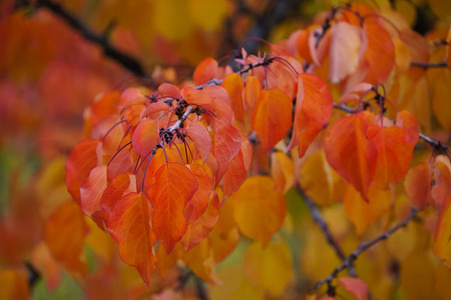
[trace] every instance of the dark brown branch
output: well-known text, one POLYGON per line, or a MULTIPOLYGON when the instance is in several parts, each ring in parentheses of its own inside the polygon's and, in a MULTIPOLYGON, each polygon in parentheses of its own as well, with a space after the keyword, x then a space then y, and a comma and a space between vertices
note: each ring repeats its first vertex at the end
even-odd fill
POLYGON ((426 70, 430 68, 446 68, 448 67, 446 62, 444 61, 442 62, 431 63, 421 62, 412 62, 409 64, 413 67, 418 67, 422 68, 426 70))
MULTIPOLYGON (((296 184, 296 188, 300 194, 303 198, 308 207, 311 214, 315 222, 320 228, 328 243, 332 248, 338 257, 343 261, 347 258, 346 257, 343 251, 338 244, 330 232, 328 225, 323 218, 319 210, 313 201, 308 197, 300 186, 296 184)), ((351 276, 356 277, 355 269, 350 265, 348 270, 351 276)))
POLYGON ((351 253, 343 262, 341 265, 334 269, 330 275, 324 279, 316 283, 313 290, 319 289, 323 284, 327 283, 329 286, 334 278, 343 270, 349 268, 349 266, 353 266, 354 261, 366 250, 372 246, 383 240, 385 240, 391 235, 399 229, 406 226, 418 213, 418 209, 414 207, 406 218, 382 234, 375 238, 369 241, 361 243, 356 250, 351 253))
POLYGON ((34 5, 38 8, 44 7, 49 10, 60 18, 75 30, 79 32, 84 38, 102 48, 104 55, 112 59, 137 76, 143 78, 147 79, 149 78, 139 61, 114 47, 110 42, 106 34, 101 34, 97 33, 85 25, 71 13, 58 3, 47 0, 38 0, 34 1, 26 0, 16 0, 16 8, 30 5, 34 5))

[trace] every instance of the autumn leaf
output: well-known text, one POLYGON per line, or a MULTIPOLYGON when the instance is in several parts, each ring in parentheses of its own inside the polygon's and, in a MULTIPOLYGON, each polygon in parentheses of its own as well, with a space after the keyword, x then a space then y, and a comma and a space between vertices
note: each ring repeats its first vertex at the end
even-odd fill
POLYGON ((212 58, 206 58, 198 64, 194 72, 193 77, 194 83, 197 85, 201 85, 206 83, 216 75, 216 73, 218 66, 218 62, 212 58))
POLYGON ((367 300, 368 298, 368 288, 366 284, 362 279, 351 277, 340 277, 337 282, 347 290, 358 300, 367 300))
POLYGON ((88 176, 90 172, 97 164, 97 157, 96 150, 97 146, 100 142, 94 139, 86 139, 81 142, 72 150, 70 155, 66 163, 66 170, 65 181, 69 192, 80 205, 80 187, 82 183, 88 176))
POLYGON ((236 193, 231 196, 233 202, 234 212, 234 217, 239 228, 242 233, 266 245, 274 234, 280 229, 286 214, 286 206, 285 201, 281 193, 275 189, 275 184, 272 178, 264 176, 249 177, 236 193))
POLYGON ((26 274, 14 269, 2 269, 0 272, 0 295, 1 299, 8 300, 24 300, 29 299, 30 295, 30 291, 26 274))
POLYGON ((211 150, 212 144, 211 137, 208 131, 204 125, 199 122, 195 122, 188 123, 188 126, 184 129, 187 135, 193 142, 194 146, 194 150, 198 152, 204 164, 211 150))
POLYGON ((280 296, 294 275, 291 255, 290 250, 286 244, 281 242, 278 243, 272 242, 265 246, 257 242, 253 242, 247 249, 244 258, 244 268, 246 276, 253 285, 273 296, 280 296))
POLYGON ((212 183, 211 179, 205 170, 201 165, 195 164, 191 164, 186 166, 188 166, 196 180, 198 184, 198 188, 193 195, 191 199, 186 205, 184 212, 185 217, 188 224, 193 222, 203 215, 205 211, 209 205, 210 196, 212 192, 212 183))
POLYGON ((262 151, 265 152, 269 151, 273 146, 283 138, 284 138, 288 130, 292 124, 292 104, 290 99, 279 89, 273 89, 269 90, 264 90, 260 93, 260 97, 253 112, 252 119, 252 127, 258 134, 262 143, 262 151))
POLYGON ((152 229, 156 237, 164 246, 169 254, 175 245, 182 237, 186 231, 187 226, 184 211, 187 204, 191 199, 199 186, 198 182, 189 169, 185 165, 178 163, 166 163, 159 168, 155 173, 155 183, 149 187, 149 196, 154 207, 154 211, 152 217, 152 229))
POLYGON ((155 148, 157 143, 161 141, 158 132, 158 125, 156 121, 152 119, 148 119, 139 123, 134 132, 132 140, 132 144, 134 149, 136 153, 144 157, 149 154, 151 150, 155 148))
POLYGON ((429 203, 431 196, 431 178, 429 166, 426 162, 421 162, 409 170, 406 176, 404 183, 404 187, 409 198, 416 207, 421 210, 429 203))
MULTIPOLYGON (((81 206, 84 213, 94 218, 94 213, 99 212, 101 210, 100 206, 103 193, 107 186, 107 166, 103 165, 96 167, 92 169, 89 175, 82 184, 80 188, 80 194, 81 206)), ((103 217, 96 216, 95 219, 96 223, 99 227, 103 229, 103 217)))
POLYGON ((136 268, 146 284, 149 285, 150 276, 155 270, 156 259, 153 245, 157 241, 150 226, 150 217, 152 213, 152 208, 148 199, 143 193, 130 193, 123 197, 113 206, 109 215, 106 221, 106 226, 108 231, 119 244, 119 254, 124 262, 136 268))
POLYGON ((357 114, 345 116, 337 120, 328 126, 325 133, 324 146, 327 160, 332 168, 347 181, 353 185, 356 190, 360 193, 365 201, 368 201, 367 195, 370 184, 374 177, 377 167, 377 149, 373 142, 367 138, 366 134, 368 127, 367 118, 371 119, 370 113, 364 111, 357 114))
POLYGON ((85 237, 88 231, 88 227, 84 219, 84 215, 77 203, 70 201, 59 206, 49 217, 46 224, 44 236, 47 247, 54 258, 58 261, 70 272, 75 274, 84 275, 87 270, 87 266, 82 260, 82 256, 85 237))
POLYGON ((127 194, 133 192, 137 193, 136 182, 136 176, 131 174, 126 173, 122 173, 117 176, 108 184, 103 193, 100 203, 100 207, 104 214, 104 220, 106 220, 112 208, 117 201, 127 194))
POLYGON ((236 120, 244 124, 244 101, 242 95, 244 88, 244 84, 242 78, 236 73, 231 73, 224 79, 221 85, 223 87, 227 90, 230 100, 232 109, 235 115, 236 120))
POLYGON ((289 150, 296 145, 298 146, 299 157, 303 157, 308 147, 329 120, 331 116, 333 107, 333 101, 332 96, 324 82, 317 76, 313 74, 301 73, 298 78, 298 88, 296 100, 292 138, 288 147, 289 150))

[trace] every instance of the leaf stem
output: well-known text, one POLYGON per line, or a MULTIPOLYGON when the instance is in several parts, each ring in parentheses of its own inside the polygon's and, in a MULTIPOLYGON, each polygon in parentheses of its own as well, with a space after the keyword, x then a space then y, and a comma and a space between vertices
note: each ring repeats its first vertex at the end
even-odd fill
POLYGON ((430 68, 447 68, 448 66, 446 62, 447 61, 431 63, 421 62, 416 62, 414 61, 409 64, 413 67, 417 67, 422 68, 426 70, 430 68))

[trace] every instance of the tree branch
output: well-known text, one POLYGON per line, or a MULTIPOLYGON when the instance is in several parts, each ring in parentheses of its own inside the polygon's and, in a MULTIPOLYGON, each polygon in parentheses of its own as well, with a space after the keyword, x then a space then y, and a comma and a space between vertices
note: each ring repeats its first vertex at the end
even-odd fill
MULTIPOLYGON (((332 248, 336 254, 342 261, 346 261, 346 257, 343 251, 334 238, 330 232, 328 225, 323 218, 319 210, 315 204, 305 193, 301 187, 297 183, 296 188, 305 201, 314 220, 321 230, 327 241, 327 242, 332 248)), ((349 266, 348 270, 351 276, 356 277, 356 273, 353 266, 349 266)))
POLYGON ((402 227, 404 227, 418 214, 419 210, 415 207, 414 207, 406 218, 405 218, 400 222, 382 234, 375 238, 369 241, 361 243, 356 250, 351 253, 343 262, 341 265, 334 269, 330 275, 324 279, 316 283, 313 290, 319 289, 322 285, 326 283, 330 286, 332 281, 338 274, 338 273, 345 269, 349 269, 349 266, 353 266, 353 262, 366 250, 377 243, 381 241, 386 239, 395 232, 402 227))
POLYGON ((16 0, 15 7, 19 8, 24 6, 33 5, 38 9, 42 7, 51 11, 75 30, 79 32, 85 39, 102 48, 104 55, 115 61, 134 74, 139 77, 146 79, 150 78, 146 73, 140 62, 138 60, 114 47, 109 41, 107 35, 97 33, 89 28, 61 5, 49 0, 38 0, 34 1, 26 0, 16 0))
POLYGON ((430 68, 446 68, 448 67, 446 62, 445 61, 441 62, 432 63, 418 62, 414 62, 414 61, 409 64, 413 67, 417 67, 422 68, 426 70, 430 68))

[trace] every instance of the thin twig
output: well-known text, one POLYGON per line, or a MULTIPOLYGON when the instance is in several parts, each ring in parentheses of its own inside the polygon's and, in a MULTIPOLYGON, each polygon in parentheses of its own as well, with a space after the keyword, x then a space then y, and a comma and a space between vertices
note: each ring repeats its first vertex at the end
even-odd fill
POLYGON ((58 3, 48 0, 38 0, 34 1, 26 0, 16 0, 16 4, 15 7, 17 8, 29 5, 33 5, 37 8, 43 7, 49 10, 60 18, 83 36, 87 40, 101 47, 105 56, 109 57, 137 76, 145 79, 149 79, 149 77, 144 70, 144 69, 139 61, 114 47, 110 42, 106 34, 100 34, 94 31, 81 22, 80 20, 58 3))
POLYGON ((375 238, 369 241, 361 243, 356 250, 351 253, 343 262, 341 265, 334 269, 330 275, 322 280, 316 283, 313 290, 319 289, 322 285, 326 283, 330 285, 332 281, 338 274, 340 272, 345 269, 349 268, 349 266, 353 266, 353 262, 360 256, 362 252, 381 241, 386 239, 396 231, 401 228, 404 227, 418 214, 419 210, 415 207, 414 207, 406 218, 405 218, 400 222, 382 234, 375 238))
POLYGON ((409 64, 413 67, 418 67, 422 68, 426 70, 430 68, 446 68, 448 67, 446 62, 444 61, 442 62, 431 63, 421 62, 412 62, 409 64))
MULTIPOLYGON (((300 186, 296 185, 297 190, 301 195, 306 203, 313 218, 315 222, 320 228, 328 243, 332 248, 335 252, 338 257, 343 261, 347 258, 346 257, 343 251, 334 238, 330 232, 328 225, 323 218, 319 210, 313 201, 308 197, 300 186)), ((356 272, 353 266, 349 266, 348 270, 351 276, 356 277, 356 272)))

